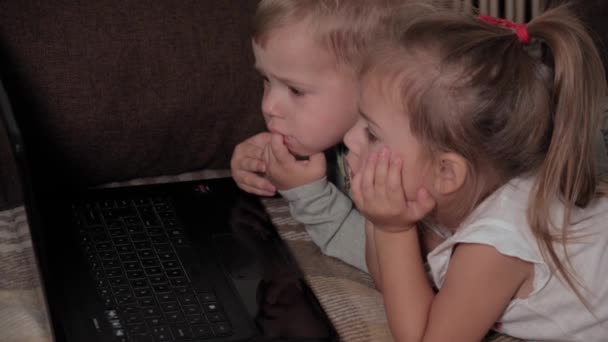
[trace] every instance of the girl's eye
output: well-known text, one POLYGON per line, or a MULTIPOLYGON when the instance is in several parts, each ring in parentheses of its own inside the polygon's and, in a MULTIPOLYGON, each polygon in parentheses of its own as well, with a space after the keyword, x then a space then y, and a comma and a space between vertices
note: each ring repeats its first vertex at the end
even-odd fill
POLYGON ((268 83, 269 81, 268 77, 266 76, 261 76, 264 83, 268 83))
POLYGON ((374 143, 374 142, 378 141, 378 137, 375 135, 373 133, 369 128, 370 127, 367 127, 365 128, 367 137, 369 142, 374 143))
POLYGON ((298 89, 291 86, 288 87, 291 93, 296 96, 302 96, 303 94, 303 92, 298 89))

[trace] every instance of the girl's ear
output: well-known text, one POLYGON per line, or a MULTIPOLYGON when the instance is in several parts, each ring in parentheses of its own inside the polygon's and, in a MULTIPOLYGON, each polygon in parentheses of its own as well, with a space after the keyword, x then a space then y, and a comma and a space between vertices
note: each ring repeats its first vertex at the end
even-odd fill
POLYGON ((435 172, 434 190, 441 195, 449 195, 456 192, 461 189, 465 182, 469 171, 467 160, 458 154, 449 152, 451 153, 443 153, 436 159, 435 172))

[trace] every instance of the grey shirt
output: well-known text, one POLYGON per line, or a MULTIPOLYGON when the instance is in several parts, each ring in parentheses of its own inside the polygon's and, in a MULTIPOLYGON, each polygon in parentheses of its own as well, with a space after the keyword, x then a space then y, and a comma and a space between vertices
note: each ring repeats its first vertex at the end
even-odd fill
POLYGON ((368 272, 365 257, 365 219, 357 210, 349 197, 338 189, 334 184, 323 178, 323 179, 295 188, 279 192, 289 203, 290 212, 295 219, 303 224, 314 243, 319 246, 322 252, 330 256, 335 257, 361 270, 368 272))

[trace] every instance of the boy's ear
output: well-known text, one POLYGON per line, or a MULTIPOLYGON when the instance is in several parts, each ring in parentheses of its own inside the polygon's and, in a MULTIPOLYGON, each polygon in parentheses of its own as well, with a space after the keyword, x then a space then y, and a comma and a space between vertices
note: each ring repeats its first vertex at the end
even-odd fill
POLYGON ((435 167, 435 180, 434 187, 436 192, 443 195, 449 195, 461 189, 465 182, 469 171, 467 160, 460 155, 455 153, 442 153, 437 160, 435 167))

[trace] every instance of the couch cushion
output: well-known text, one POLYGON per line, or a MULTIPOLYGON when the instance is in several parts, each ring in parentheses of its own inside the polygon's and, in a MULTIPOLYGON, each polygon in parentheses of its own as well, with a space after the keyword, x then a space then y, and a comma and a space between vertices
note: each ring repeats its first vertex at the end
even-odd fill
POLYGON ((261 85, 252 67, 253 59, 250 49, 250 22, 257 0, 226 1, 222 0, 95 0, 51 1, 21 0, 0 2, 0 71, 20 121, 25 125, 30 151, 35 152, 37 165, 70 177, 71 182, 94 184, 115 180, 178 173, 199 168, 227 168, 233 145, 263 128, 259 107, 261 85))

